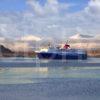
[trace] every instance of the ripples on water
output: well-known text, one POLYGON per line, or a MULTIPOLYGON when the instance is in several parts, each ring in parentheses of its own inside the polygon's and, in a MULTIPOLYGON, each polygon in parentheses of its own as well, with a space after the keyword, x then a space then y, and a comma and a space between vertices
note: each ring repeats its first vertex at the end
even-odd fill
POLYGON ((15 58, 7 59, 9 58, 4 59, 4 58, 0 60, 0 66, 3 66, 0 69, 0 84, 13 84, 34 83, 38 83, 46 81, 50 79, 54 79, 59 78, 57 79, 64 78, 95 78, 100 78, 100 66, 87 66, 86 64, 90 63, 91 64, 95 63, 99 64, 100 59, 94 58, 94 59, 92 58, 88 60, 79 61, 81 60, 75 61, 52 61, 42 60, 42 61, 34 59, 25 58, 23 59, 24 58, 17 59, 19 58, 15 58), (80 63, 79 66, 75 66, 76 63, 80 63), (28 67, 24 67, 27 63, 28 65, 28 67), (80 65, 85 64, 85 66, 83 67, 80 65), (8 67, 4 67, 7 65, 8 65, 8 67), (68 65, 73 64, 70 66, 68 65), (21 67, 17 66, 20 65, 21 67))
POLYGON ((4 58, 0 59, 0 100, 100 100, 100 58, 89 58, 88 60, 68 61, 60 61, 54 60, 49 61, 47 60, 43 60, 24 58, 4 58))
POLYGON ((86 60, 41 60, 33 58, 1 58, 0 61, 0 67, 88 67, 86 66, 90 67, 89 66, 91 67, 98 66, 96 67, 100 66, 100 58, 89 58, 86 60))

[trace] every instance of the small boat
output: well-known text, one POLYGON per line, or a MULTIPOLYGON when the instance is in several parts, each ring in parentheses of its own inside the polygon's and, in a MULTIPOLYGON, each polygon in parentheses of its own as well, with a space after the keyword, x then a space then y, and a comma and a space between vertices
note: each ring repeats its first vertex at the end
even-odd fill
POLYGON ((70 46, 69 45, 65 45, 63 49, 55 48, 50 47, 47 51, 43 51, 37 52, 37 55, 39 59, 53 59, 62 60, 60 59, 69 60, 79 60, 77 59, 83 60, 87 59, 87 54, 86 50, 82 49, 73 49, 69 48, 70 46))

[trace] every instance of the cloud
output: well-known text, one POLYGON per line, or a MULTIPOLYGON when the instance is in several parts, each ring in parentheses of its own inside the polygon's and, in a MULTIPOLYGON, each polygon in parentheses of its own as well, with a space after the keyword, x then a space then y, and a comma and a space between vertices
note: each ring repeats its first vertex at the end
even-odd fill
POLYGON ((61 10, 66 9, 68 9, 69 5, 69 4, 66 3, 66 4, 58 2, 58 0, 47 0, 47 2, 45 2, 44 6, 41 5, 38 0, 29 0, 26 2, 30 5, 27 5, 32 7, 32 10, 28 9, 28 10, 22 13, 23 12, 8 13, 10 12, 4 13, 2 12, 0 15, 0 34, 7 38, 11 38, 16 39, 28 34, 29 35, 38 35, 44 37, 57 37, 59 36, 57 35, 62 33, 61 39, 63 37, 63 33, 65 36, 67 30, 68 33, 72 28, 71 29, 68 25, 68 29, 65 22, 69 23, 67 24, 71 23, 66 21, 68 21, 66 16, 62 17, 60 14, 64 11, 61 10), (43 16, 40 16, 41 15, 43 16))
POLYGON ((100 34, 99 28, 100 26, 100 0, 90 0, 88 3, 88 5, 84 10, 83 16, 85 17, 85 23, 87 23, 87 25, 88 25, 86 30, 88 30, 89 28, 90 32, 90 33, 99 34, 100 34))
POLYGON ((10 49, 14 51, 28 51, 30 48, 29 44, 25 42, 14 42, 14 44, 10 46, 10 49))
POLYGON ((27 0, 27 4, 31 7, 31 11, 29 8, 27 11, 22 12, 8 13, 3 13, 5 12, 0 13, 0 34, 5 37, 15 39, 19 38, 23 36, 32 35, 46 38, 53 37, 56 41, 56 38, 66 39, 70 36, 79 32, 82 34, 95 34, 93 35, 99 34, 100 22, 100 17, 98 17, 100 13, 99 11, 100 5, 99 6, 100 2, 99 0, 92 1, 94 0, 90 0, 88 4, 84 9, 79 12, 70 13, 68 10, 70 6, 70 4, 66 3, 62 3, 57 0, 47 0, 42 6, 39 1, 40 0, 27 0), (66 8, 66 12, 62 11, 66 8))
POLYGON ((87 7, 85 9, 86 12, 92 15, 98 16, 100 16, 100 0, 90 0, 90 2, 89 2, 87 7), (95 15, 95 14, 96 14, 97 15, 95 15))
POLYGON ((55 14, 59 14, 61 10, 64 10, 69 8, 70 5, 71 7, 71 4, 66 4, 58 2, 58 0, 46 0, 45 4, 43 5, 42 6, 39 2, 39 0, 27 0, 27 5, 28 3, 30 7, 31 7, 35 14, 40 15, 46 15, 55 14))
POLYGON ((43 8, 39 3, 37 0, 27 0, 27 4, 29 4, 32 9, 33 10, 35 14, 40 15, 44 14, 44 12, 43 8))
POLYGON ((56 12, 56 15, 59 11, 59 2, 56 0, 47 0, 47 1, 44 7, 45 8, 45 12, 48 13, 54 13, 55 14, 56 12))
MULTIPOLYGON (((68 38, 69 37, 77 33, 79 33, 85 35, 95 35, 100 34, 100 1, 98 0, 94 0, 96 1, 91 0, 89 1, 87 6, 82 10, 81 10, 78 12, 70 13, 68 10, 70 6, 70 4, 64 3, 66 4, 58 2, 58 0, 46 0, 48 1, 43 4, 45 5, 41 5, 38 0, 28 0, 27 2, 31 9, 27 9, 26 11, 22 12, 16 12, 12 13, 8 12, 0 12, 0 39, 6 42, 5 44, 11 48, 15 50, 24 50, 30 48, 30 47, 30 43, 24 41, 24 42, 16 41, 18 40, 24 40, 28 41, 33 40, 40 40, 40 39, 53 41, 53 38, 55 41, 60 40, 66 41, 68 38), (17 40, 14 42, 12 42, 12 41, 8 43, 6 39, 17 40), (66 10, 66 12, 64 11, 62 10, 66 10)), ((33 45, 33 44, 31 45, 32 47, 33 45)))

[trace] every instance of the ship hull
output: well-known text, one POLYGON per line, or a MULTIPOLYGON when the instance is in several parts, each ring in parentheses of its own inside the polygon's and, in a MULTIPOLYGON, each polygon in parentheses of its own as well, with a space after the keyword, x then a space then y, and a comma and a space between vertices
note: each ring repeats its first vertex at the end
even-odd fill
POLYGON ((84 60, 87 59, 87 54, 76 54, 78 53, 69 54, 65 53, 67 54, 60 53, 62 54, 55 53, 41 52, 39 53, 37 53, 38 58, 41 59, 59 59, 57 60, 61 59, 65 59, 68 60, 66 59, 71 60, 76 60, 80 59, 84 60))

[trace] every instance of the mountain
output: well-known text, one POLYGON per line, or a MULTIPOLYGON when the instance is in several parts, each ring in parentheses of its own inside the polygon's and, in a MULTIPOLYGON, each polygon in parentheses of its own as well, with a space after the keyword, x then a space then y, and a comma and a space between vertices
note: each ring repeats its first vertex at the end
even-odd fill
POLYGON ((82 39, 92 39, 93 37, 94 36, 80 34, 79 33, 77 34, 72 36, 68 39, 73 39, 77 40, 82 39))
POLYGON ((74 35, 69 38, 70 44, 72 48, 80 48, 84 49, 82 48, 87 49, 94 49, 94 48, 96 49, 100 49, 100 36, 99 35, 97 36, 86 35, 80 34, 76 34, 74 35))
POLYGON ((11 57, 14 53, 14 52, 2 45, 0 45, 0 56, 3 57, 11 57))
POLYGON ((0 53, 13 53, 11 50, 7 48, 2 45, 0 45, 0 53))
POLYGON ((100 35, 97 35, 93 38, 96 40, 100 40, 100 35))
POLYGON ((27 41, 25 42, 30 41, 40 41, 41 39, 42 38, 32 35, 28 35, 21 37, 21 39, 19 40, 23 41, 27 41))

